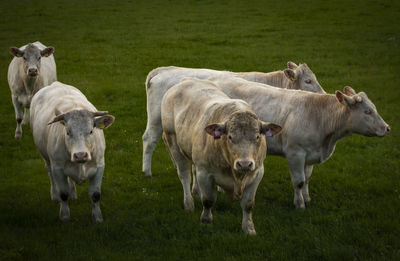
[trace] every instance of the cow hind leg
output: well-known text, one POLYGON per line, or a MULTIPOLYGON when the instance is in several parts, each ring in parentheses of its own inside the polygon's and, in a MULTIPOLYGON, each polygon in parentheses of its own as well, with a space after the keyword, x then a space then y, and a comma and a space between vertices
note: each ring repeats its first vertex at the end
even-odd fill
POLYGON ((158 125, 153 125, 149 123, 148 124, 142 138, 143 142, 143 153, 142 166, 142 170, 145 176, 150 177, 152 176, 151 167, 151 162, 153 153, 157 143, 160 139, 162 134, 161 120, 160 119, 158 125))
POLYGON ((180 151, 179 147, 177 144, 175 135, 168 135, 164 134, 163 136, 164 140, 170 153, 171 158, 174 164, 177 169, 178 176, 180 180, 183 187, 184 195, 184 209, 190 211, 194 211, 194 204, 193 199, 190 188, 191 180, 190 163, 184 156, 180 151))
POLYGON ((196 167, 193 163, 192 165, 192 173, 193 179, 192 190, 192 194, 195 198, 200 199, 200 195, 199 188, 196 175, 196 167))
POLYGON ((14 107, 16 120, 17 126, 16 125, 15 135, 15 139, 20 139, 22 136, 22 128, 21 124, 23 119, 23 114, 22 105, 18 100, 17 96, 12 95, 12 102, 14 107))
POLYGON ((305 182, 302 189, 302 194, 305 202, 307 203, 311 201, 311 198, 309 194, 309 181, 312 173, 313 167, 313 165, 305 165, 304 171, 305 175, 305 182))
POLYGON ((70 199, 75 200, 77 199, 77 193, 76 189, 75 182, 69 178, 68 177, 69 191, 70 199))
POLYGON ((30 119, 30 112, 29 108, 25 108, 24 111, 22 123, 22 125, 24 125, 28 123, 29 123, 30 119))

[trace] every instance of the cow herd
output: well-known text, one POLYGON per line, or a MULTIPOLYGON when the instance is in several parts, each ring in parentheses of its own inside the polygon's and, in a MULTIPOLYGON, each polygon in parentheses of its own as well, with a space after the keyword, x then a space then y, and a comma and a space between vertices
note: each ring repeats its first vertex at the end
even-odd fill
MULTIPOLYGON (((149 73, 145 82, 147 98, 147 125, 143 137, 143 153, 142 170, 146 176, 152 176, 151 159, 156 145, 162 136, 183 187, 184 209, 192 211, 194 207, 193 196, 201 200, 203 208, 200 218, 201 223, 213 223, 211 209, 216 200, 217 187, 233 200, 240 200, 243 215, 242 228, 245 233, 251 235, 256 234, 252 217, 255 195, 259 184, 264 174, 263 162, 267 154, 281 156, 287 159, 294 191, 294 206, 303 210, 306 203, 311 200, 308 187, 314 164, 325 162, 332 154, 339 140, 354 133, 366 136, 385 136, 390 132, 390 128, 378 113, 376 107, 364 92, 356 93, 354 89, 348 86, 334 94, 326 94, 313 73, 304 63, 298 66, 289 61, 285 70, 268 73, 254 72, 234 72, 176 67, 159 67, 149 73)), ((9 66, 8 77, 17 123, 15 138, 19 139, 22 135, 21 125, 30 121, 34 142, 45 162, 51 186, 50 191, 51 199, 60 202, 60 219, 65 222, 70 216, 68 199, 76 199, 75 184, 90 179, 89 194, 92 204, 92 217, 95 222, 103 222, 100 206, 101 184, 105 165, 104 157, 105 145, 103 130, 114 122, 114 117, 105 111, 98 111, 77 88, 57 81, 55 60, 53 56, 54 48, 36 42, 19 48, 13 47, 9 50, 14 57, 9 66)))

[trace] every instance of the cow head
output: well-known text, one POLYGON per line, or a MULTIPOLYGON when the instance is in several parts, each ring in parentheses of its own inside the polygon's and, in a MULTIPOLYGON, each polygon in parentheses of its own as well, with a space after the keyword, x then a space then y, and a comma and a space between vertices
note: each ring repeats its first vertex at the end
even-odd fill
POLYGON ((106 112, 92 112, 85 110, 73 110, 66 113, 62 114, 56 110, 56 117, 49 124, 59 122, 65 126, 65 144, 68 152, 71 158, 71 162, 84 163, 91 160, 91 154, 94 149, 94 139, 93 134, 101 129, 109 127, 114 121, 114 117, 106 112))
POLYGON ((54 47, 48 47, 42 50, 41 50, 36 46, 32 44, 28 44, 23 51, 16 47, 12 47, 10 48, 10 52, 13 56, 24 59, 23 60, 23 64, 25 73, 29 77, 36 77, 38 76, 40 72, 41 62, 41 58, 43 57, 47 57, 54 53, 54 47))
POLYGON ((266 142, 262 135, 270 137, 275 135, 281 131, 281 127, 275 124, 259 121, 256 115, 250 112, 237 112, 232 114, 226 122, 208 125, 204 130, 215 139, 221 139, 224 153, 226 155, 223 155, 230 164, 235 182, 234 189, 234 198, 240 198, 246 184, 246 179, 254 174, 254 170, 258 169, 263 162, 266 152, 266 142))
POLYGON ((287 64, 288 68, 284 70, 285 76, 290 80, 291 84, 291 89, 297 89, 317 93, 326 93, 321 86, 317 80, 316 76, 306 64, 301 64, 298 66, 294 63, 289 61, 287 64))
POLYGON ((382 137, 387 135, 390 131, 390 127, 382 118, 378 113, 376 108, 374 104, 372 103, 364 92, 357 93, 351 87, 347 86, 344 89, 343 93, 339 91, 336 91, 336 97, 338 101, 348 108, 350 115, 348 121, 350 130, 355 133, 367 136, 377 136, 382 137))

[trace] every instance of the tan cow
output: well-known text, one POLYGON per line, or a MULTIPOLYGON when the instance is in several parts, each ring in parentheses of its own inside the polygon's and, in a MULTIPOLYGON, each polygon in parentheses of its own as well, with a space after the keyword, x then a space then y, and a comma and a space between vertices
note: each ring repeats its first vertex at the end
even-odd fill
POLYGON ((281 134, 268 140, 268 154, 283 156, 288 160, 292 182, 294 189, 294 205, 298 208, 305 208, 305 202, 310 201, 308 186, 314 164, 321 163, 327 160, 333 153, 337 142, 341 139, 354 133, 366 136, 375 136, 382 137, 390 133, 390 128, 378 113, 376 107, 364 92, 357 93, 350 87, 346 86, 343 93, 337 90, 335 95, 327 94, 319 94, 296 90, 289 90, 272 87, 266 88, 264 84, 256 83, 233 77, 225 78, 217 77, 211 80, 216 86, 231 98, 244 100, 253 108, 261 120, 273 122, 282 126, 283 130, 281 134))
POLYGON ((263 161, 266 155, 266 140, 262 135, 273 136, 280 131, 281 127, 274 124, 260 121, 248 104, 241 100, 232 100, 219 90, 209 81, 194 79, 186 79, 170 89, 165 95, 162 101, 162 115, 163 137, 175 165, 184 190, 184 206, 186 210, 194 210, 193 199, 190 190, 191 177, 190 170, 190 161, 194 164, 197 177, 196 181, 199 188, 203 209, 200 219, 202 223, 212 223, 211 208, 216 199, 216 185, 221 186, 232 199, 241 199, 241 205, 243 213, 242 226, 243 231, 248 234, 256 234, 252 218, 252 211, 257 187, 264 173, 263 161))

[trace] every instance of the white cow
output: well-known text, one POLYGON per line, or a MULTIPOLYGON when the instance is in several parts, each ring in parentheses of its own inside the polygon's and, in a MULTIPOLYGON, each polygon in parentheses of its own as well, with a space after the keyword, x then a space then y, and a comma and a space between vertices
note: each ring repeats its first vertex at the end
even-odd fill
POLYGON ((162 132, 161 123, 161 101, 166 91, 186 77, 191 77, 201 79, 207 79, 215 77, 220 77, 235 76, 243 78, 247 80, 268 84, 282 88, 295 89, 301 89, 314 92, 326 93, 319 84, 313 72, 304 64, 298 66, 292 62, 288 62, 288 69, 269 73, 252 72, 240 73, 236 73, 225 71, 220 71, 205 69, 197 69, 177 67, 172 66, 168 67, 160 67, 153 70, 148 74, 146 81, 147 109, 147 125, 143 137, 143 155, 142 170, 146 176, 151 176, 151 160, 153 152, 157 143, 161 137, 162 132))
POLYGON ((266 139, 262 135, 271 137, 280 132, 281 127, 274 124, 259 121, 257 117, 249 105, 240 99, 232 99, 215 87, 213 83, 205 80, 191 79, 186 79, 169 90, 165 95, 162 102, 162 124, 164 132, 163 137, 175 165, 184 190, 184 205, 186 210, 194 210, 193 199, 190 190, 191 177, 190 172, 190 161, 194 164, 200 195, 203 206, 203 211, 200 219, 202 223, 212 223, 212 217, 211 208, 216 199, 215 186, 220 185, 233 199, 240 200, 243 214, 242 229, 247 234, 256 234, 252 218, 252 213, 257 187, 264 174, 263 161, 266 155, 266 139))
POLYGON ((22 129, 21 124, 26 124, 29 120, 29 110, 32 97, 41 88, 48 85, 57 80, 56 70, 56 66, 53 54, 54 52, 54 47, 47 47, 38 41, 34 43, 25 45, 20 48, 14 47, 10 47, 10 52, 14 57, 9 66, 8 71, 8 81, 11 92, 12 100, 15 112, 17 125, 15 133, 15 138, 18 139, 22 137, 22 129), (24 107, 25 112, 22 111, 24 107))
POLYGON ((281 134, 268 140, 267 154, 286 157, 289 164, 292 183, 294 188, 294 205, 298 208, 305 209, 305 203, 311 200, 308 189, 309 181, 314 164, 321 163, 327 160, 332 154, 339 140, 354 133, 366 136, 374 136, 383 137, 389 133, 390 128, 378 113, 375 106, 363 91, 357 94, 351 87, 346 86, 343 93, 337 90, 335 95, 327 94, 319 94, 296 90, 289 90, 272 87, 267 88, 262 84, 251 82, 238 78, 222 78, 218 77, 210 80, 220 89, 231 98, 236 99, 240 98, 247 102, 254 110, 261 120, 273 122, 283 127, 281 134))
POLYGON ((36 93, 31 102, 30 118, 34 141, 45 163, 51 185, 50 193, 52 200, 60 201, 60 211, 59 216, 62 221, 68 221, 70 214, 68 203, 68 198, 77 199, 74 182, 80 184, 86 180, 90 179, 89 190, 89 195, 92 201, 92 217, 95 222, 102 222, 103 220, 100 208, 100 202, 101 185, 105 164, 104 160, 105 140, 102 129, 109 127, 114 122, 114 117, 105 112, 99 112, 77 88, 59 82, 55 82, 36 93))

